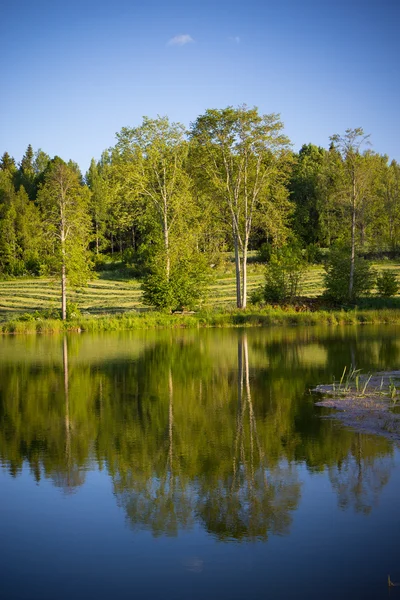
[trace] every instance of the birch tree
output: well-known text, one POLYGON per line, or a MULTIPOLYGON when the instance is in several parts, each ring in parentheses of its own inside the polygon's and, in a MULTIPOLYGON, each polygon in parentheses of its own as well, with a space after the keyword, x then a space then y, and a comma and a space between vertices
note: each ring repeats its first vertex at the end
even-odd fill
POLYGON ((365 134, 362 128, 346 129, 344 136, 336 134, 330 138, 342 158, 342 175, 337 193, 338 199, 349 209, 350 215, 350 271, 348 287, 348 298, 352 299, 353 295, 356 249, 357 235, 356 237, 357 220, 360 214, 363 202, 365 198, 369 183, 369 171, 365 168, 366 164, 360 151, 363 146, 368 142, 369 135, 365 134))
POLYGON ((143 285, 146 302, 161 308, 176 308, 191 304, 190 297, 200 300, 198 292, 206 283, 201 273, 206 267, 197 249, 196 242, 199 217, 192 195, 191 181, 186 169, 186 164, 188 153, 188 144, 184 127, 178 123, 170 123, 167 117, 159 117, 155 119, 144 118, 141 126, 134 128, 124 128, 117 135, 117 142, 113 157, 114 179, 119 182, 119 195, 130 200, 132 218, 138 218, 147 222, 152 235, 147 237, 149 259, 147 265, 149 274, 143 285), (185 297, 180 298, 179 287, 182 291, 186 287, 185 297))
POLYGON ((38 199, 45 225, 48 244, 52 247, 54 258, 53 267, 61 279, 61 293, 62 319, 67 320, 67 279, 72 284, 77 284, 86 281, 90 271, 90 263, 87 252, 90 230, 90 217, 88 211, 88 205, 90 193, 87 187, 81 185, 78 174, 63 161, 57 157, 52 162, 45 176, 45 181, 38 194, 38 199))
POLYGON ((283 234, 290 209, 287 190, 285 184, 287 177, 287 166, 290 160, 289 139, 282 133, 283 125, 276 114, 260 116, 256 108, 249 109, 245 105, 238 108, 229 107, 221 110, 209 109, 192 124, 191 137, 194 147, 194 152, 198 152, 198 166, 207 173, 212 190, 213 199, 218 202, 221 217, 229 224, 235 256, 236 288, 236 300, 238 308, 245 308, 247 301, 247 261, 250 238, 255 223, 265 229, 275 241, 283 234))
POLYGON ((162 235, 164 253, 165 279, 169 279, 171 263, 170 254, 170 239, 171 231, 181 214, 189 210, 190 198, 190 183, 184 167, 188 150, 184 126, 178 123, 170 123, 167 117, 159 117, 155 119, 144 117, 142 125, 135 128, 124 128, 117 135, 117 141, 116 149, 120 158, 119 167, 124 171, 126 186, 136 198, 144 198, 151 206, 155 218, 159 225, 162 235))

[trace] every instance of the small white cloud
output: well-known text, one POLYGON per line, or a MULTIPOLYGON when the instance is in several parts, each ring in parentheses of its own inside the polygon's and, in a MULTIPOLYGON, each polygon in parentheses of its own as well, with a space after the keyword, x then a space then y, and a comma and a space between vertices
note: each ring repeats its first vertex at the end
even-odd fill
POLYGON ((171 46, 181 46, 194 42, 194 39, 188 34, 181 34, 183 35, 178 35, 172 38, 168 41, 168 45, 171 46))
POLYGON ((239 44, 241 42, 241 38, 238 36, 233 36, 229 38, 229 39, 237 44, 239 44))

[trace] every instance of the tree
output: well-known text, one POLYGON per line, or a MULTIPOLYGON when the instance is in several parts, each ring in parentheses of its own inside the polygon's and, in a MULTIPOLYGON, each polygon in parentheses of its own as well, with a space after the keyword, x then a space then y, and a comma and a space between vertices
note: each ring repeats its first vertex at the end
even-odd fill
POLYGON ((183 125, 176 123, 170 123, 167 117, 159 117, 155 120, 144 117, 142 125, 135 128, 124 128, 117 135, 117 149, 122 160, 123 167, 129 166, 129 184, 136 197, 144 197, 153 209, 161 230, 165 255, 165 273, 168 281, 170 270, 170 237, 171 227, 178 218, 184 205, 189 198, 189 190, 190 184, 184 169, 184 164, 187 154, 187 143, 185 143, 185 131, 183 125))
POLYGON ((104 242, 104 238, 107 224, 107 215, 108 201, 106 184, 103 178, 101 164, 92 159, 89 169, 86 175, 86 182, 91 192, 90 207, 90 213, 94 224, 95 234, 95 242, 96 254, 98 255, 100 249, 104 242))
POLYGON ((88 212, 89 190, 80 184, 77 172, 56 156, 51 163, 45 176, 45 181, 38 194, 38 199, 46 226, 48 239, 53 246, 55 259, 54 268, 61 278, 61 289, 62 319, 66 321, 67 311, 67 277, 72 284, 84 282, 88 277, 90 270, 90 263, 87 252, 90 229, 90 218, 88 212))
POLYGON ((229 223, 235 255, 236 281, 236 299, 238 308, 245 308, 247 301, 247 259, 250 238, 255 221, 277 241, 284 236, 286 223, 290 208, 286 186, 287 167, 290 160, 289 139, 282 134, 283 125, 276 114, 259 116, 257 108, 250 109, 245 106, 237 108, 229 107, 221 110, 209 109, 192 124, 191 139, 198 157, 198 166, 207 172, 213 196, 218 203, 221 217, 229 223))
POLYGON ((344 136, 336 134, 330 138, 336 148, 342 157, 342 176, 339 190, 339 195, 344 203, 350 208, 351 220, 350 266, 348 286, 348 299, 351 300, 353 296, 354 277, 356 254, 356 233, 357 219, 364 194, 368 185, 368 172, 364 167, 364 163, 363 158, 360 152, 361 147, 368 141, 369 135, 365 135, 362 128, 346 129, 344 136))
POLYGON ((396 161, 392 161, 384 170, 382 185, 383 211, 385 222, 385 228, 388 248, 393 252, 397 252, 399 248, 400 214, 400 166, 396 161))
POLYGON ((0 271, 10 275, 39 274, 40 268, 40 254, 42 235, 42 227, 38 208, 29 199, 23 186, 19 188, 18 192, 15 192, 12 181, 12 174, 8 171, 0 171, 0 271))
POLYGON ((31 144, 29 144, 25 153, 21 161, 17 175, 17 185, 16 189, 20 189, 18 188, 23 185, 30 199, 33 200, 36 195, 36 191, 35 178, 36 176, 34 162, 34 153, 31 144))
POLYGON ((182 304, 182 298, 179 299, 177 279, 181 278, 183 268, 186 272, 185 289, 193 289, 198 281, 198 290, 203 289, 196 275, 199 269, 188 267, 187 261, 196 265, 199 253, 197 245, 199 223, 198 214, 191 191, 191 181, 186 170, 186 164, 188 153, 188 144, 184 127, 178 123, 170 123, 167 117, 159 117, 155 120, 144 117, 142 125, 135 128, 123 128, 117 136, 118 140, 113 158, 114 170, 123 196, 131 202, 130 213, 134 219, 146 220, 152 237, 147 237, 147 264, 149 275, 144 285, 145 298, 157 307, 175 308, 182 304))
POLYGON ((371 289, 375 283, 376 275, 368 262, 356 254, 352 264, 349 260, 349 248, 340 244, 333 246, 330 252, 329 258, 325 266, 325 274, 324 281, 326 289, 325 294, 327 297, 336 302, 356 301, 362 294, 369 294, 371 289), (349 295, 348 284, 352 270, 352 284, 351 295, 349 295))
POLYGON ((14 172, 16 170, 16 166, 14 158, 10 156, 8 152, 4 152, 0 160, 0 169, 4 171, 14 172))
POLYGON ((289 185, 291 193, 291 198, 294 202, 295 208, 293 215, 293 227, 297 234, 302 240, 305 245, 320 243, 320 217, 319 210, 320 198, 319 175, 321 171, 324 157, 326 150, 311 144, 307 144, 302 146, 298 154, 289 185))

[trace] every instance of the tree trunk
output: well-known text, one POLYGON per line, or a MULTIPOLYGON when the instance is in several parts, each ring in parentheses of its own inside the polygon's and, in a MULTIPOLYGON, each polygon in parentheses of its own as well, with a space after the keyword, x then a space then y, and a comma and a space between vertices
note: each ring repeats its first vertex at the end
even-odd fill
POLYGON ((166 269, 166 277, 167 281, 169 281, 170 275, 170 263, 169 242, 169 238, 168 225, 167 216, 165 212, 164 211, 163 228, 164 244, 166 256, 166 261, 165 265, 166 269))
POLYGON ((62 320, 65 321, 67 316, 66 306, 67 302, 67 297, 66 264, 66 260, 65 237, 65 230, 62 224, 61 233, 61 254, 62 258, 61 277, 61 292, 62 314, 62 320))
POLYGON ((355 257, 355 251, 356 217, 356 183, 354 173, 353 175, 352 203, 352 214, 351 237, 351 260, 350 267, 349 290, 349 300, 351 300, 353 295, 354 281, 355 257))
POLYGON ((240 261, 239 246, 239 242, 237 234, 234 229, 234 240, 235 262, 236 286, 237 308, 241 308, 241 276, 240 261))
POLYGON ((62 311, 62 320, 65 321, 66 319, 66 269, 64 261, 62 265, 61 281, 62 311))
POLYGON ((242 299, 241 306, 242 308, 246 308, 247 304, 247 267, 248 245, 248 240, 245 240, 243 251, 242 274, 243 281, 242 286, 242 299))
POLYGON ((132 247, 135 252, 136 250, 136 243, 135 232, 135 228, 133 224, 131 229, 132 237, 132 247))
POLYGON ((100 254, 99 253, 99 240, 98 227, 98 223, 96 220, 96 255, 100 254))

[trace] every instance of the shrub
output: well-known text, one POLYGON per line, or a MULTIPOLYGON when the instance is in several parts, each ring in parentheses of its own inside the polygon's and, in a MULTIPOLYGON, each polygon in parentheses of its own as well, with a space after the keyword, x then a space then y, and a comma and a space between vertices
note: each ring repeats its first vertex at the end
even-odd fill
POLYGON ((66 311, 66 316, 67 320, 78 318, 82 315, 80 311, 77 303, 67 302, 66 311))
POLYGON ((375 273, 372 269, 370 263, 358 256, 355 257, 353 287, 351 296, 349 296, 349 288, 351 261, 350 249, 347 247, 339 246, 332 248, 328 259, 325 265, 325 271, 324 282, 326 289, 324 295, 334 302, 355 302, 360 296, 369 294, 375 282, 375 273))
POLYGON ((388 270, 384 270, 378 276, 376 280, 376 284, 378 291, 378 295, 386 298, 394 296, 398 293, 399 289, 399 284, 397 280, 396 273, 392 271, 388 270))
POLYGON ((149 274, 145 277, 142 284, 143 298, 144 302, 162 310, 182 310, 194 308, 205 296, 210 280, 210 268, 204 255, 196 252, 191 255, 174 258, 171 265, 169 279, 167 279, 164 265, 159 255, 154 257, 151 263, 149 274))
POLYGON ((296 247, 287 246, 279 250, 274 251, 266 268, 265 279, 265 284, 263 290, 263 297, 266 302, 292 302, 299 294, 300 281, 305 269, 305 265, 300 250, 296 247))
POLYGON ((253 290, 252 291, 249 298, 250 304, 261 304, 264 300, 264 288, 263 286, 259 286, 253 290))

